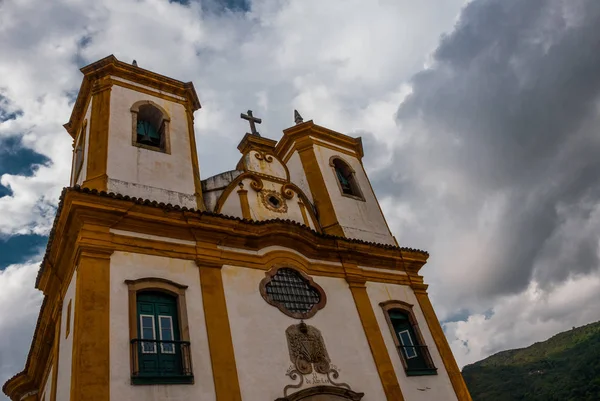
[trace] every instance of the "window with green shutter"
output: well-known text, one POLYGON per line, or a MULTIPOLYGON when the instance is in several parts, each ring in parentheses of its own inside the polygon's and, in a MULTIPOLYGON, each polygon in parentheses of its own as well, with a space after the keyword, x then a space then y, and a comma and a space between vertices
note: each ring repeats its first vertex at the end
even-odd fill
POLYGON ((137 292, 136 302, 137 312, 137 326, 138 338, 132 340, 132 352, 137 370, 133 372, 132 381, 135 384, 189 383, 193 381, 189 352, 189 342, 181 341, 177 307, 177 298, 167 293, 152 291, 137 292))
POLYGON ((431 355, 427 346, 424 342, 413 314, 411 305, 398 301, 390 301, 380 304, 383 308, 397 347, 407 376, 433 375, 437 374, 437 370, 434 365, 431 355))

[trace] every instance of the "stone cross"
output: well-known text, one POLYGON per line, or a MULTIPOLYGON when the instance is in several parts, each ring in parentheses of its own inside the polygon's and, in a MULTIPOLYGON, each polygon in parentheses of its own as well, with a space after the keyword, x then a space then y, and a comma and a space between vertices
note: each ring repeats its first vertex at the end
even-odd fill
POLYGON ((247 110, 247 114, 242 114, 239 116, 243 119, 248 120, 250 125, 251 131, 252 134, 260 137, 259 133, 256 129, 255 123, 261 124, 262 120, 262 119, 253 116, 251 110, 247 110))

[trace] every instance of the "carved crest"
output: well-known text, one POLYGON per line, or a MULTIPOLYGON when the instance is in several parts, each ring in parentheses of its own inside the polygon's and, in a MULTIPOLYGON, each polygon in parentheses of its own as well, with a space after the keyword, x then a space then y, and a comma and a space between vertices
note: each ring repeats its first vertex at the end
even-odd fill
POLYGON ((314 370, 319 373, 326 374, 330 371, 330 360, 320 331, 314 327, 301 322, 300 324, 290 326, 286 329, 286 333, 291 361, 301 374, 309 374, 314 370))

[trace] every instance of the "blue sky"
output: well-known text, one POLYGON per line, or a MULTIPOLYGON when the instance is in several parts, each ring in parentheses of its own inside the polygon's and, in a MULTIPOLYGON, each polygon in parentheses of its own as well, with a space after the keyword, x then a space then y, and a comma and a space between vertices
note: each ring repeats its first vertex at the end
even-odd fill
POLYGON ((0 2, 0 54, 11 56, 0 58, 0 333, 0 382, 22 369, 42 296, 32 287, 61 189, 68 184, 73 143, 62 126, 68 119, 81 80, 80 67, 111 54, 124 61, 136 60, 140 66, 194 84, 203 106, 194 117, 202 178, 234 168, 239 156, 236 146, 248 127, 238 114, 251 108, 263 121, 260 134, 277 140, 282 130, 293 124, 293 110, 323 126, 364 139, 366 168, 393 233, 402 245, 428 250, 432 256, 423 271, 436 309, 460 366, 504 349, 526 346, 566 329, 600 319, 600 184, 596 179, 600 174, 600 51, 600 3, 594 0, 420 0, 237 1, 99 0, 92 3, 82 0, 0 2))

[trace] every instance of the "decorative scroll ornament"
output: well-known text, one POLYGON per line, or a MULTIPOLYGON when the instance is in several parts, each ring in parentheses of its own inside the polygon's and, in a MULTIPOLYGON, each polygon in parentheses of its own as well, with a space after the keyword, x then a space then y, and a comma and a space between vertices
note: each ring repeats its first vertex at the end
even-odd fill
POLYGON ((293 186, 288 183, 284 184, 283 184, 281 188, 281 193, 284 198, 289 200, 293 198, 295 193, 293 186))
POLYGON ((251 182, 250 184, 251 188, 258 192, 259 192, 263 189, 264 185, 261 178, 255 175, 252 175, 248 178, 251 178, 251 182))
POLYGON ((271 190, 264 190, 260 192, 260 198, 262 203, 268 210, 279 213, 286 213, 288 209, 288 206, 285 200, 278 192, 271 190))
POLYGON ((274 159, 272 155, 269 155, 264 152, 260 151, 255 151, 256 153, 254 154, 255 158, 262 161, 263 160, 269 163, 273 162, 274 159))

